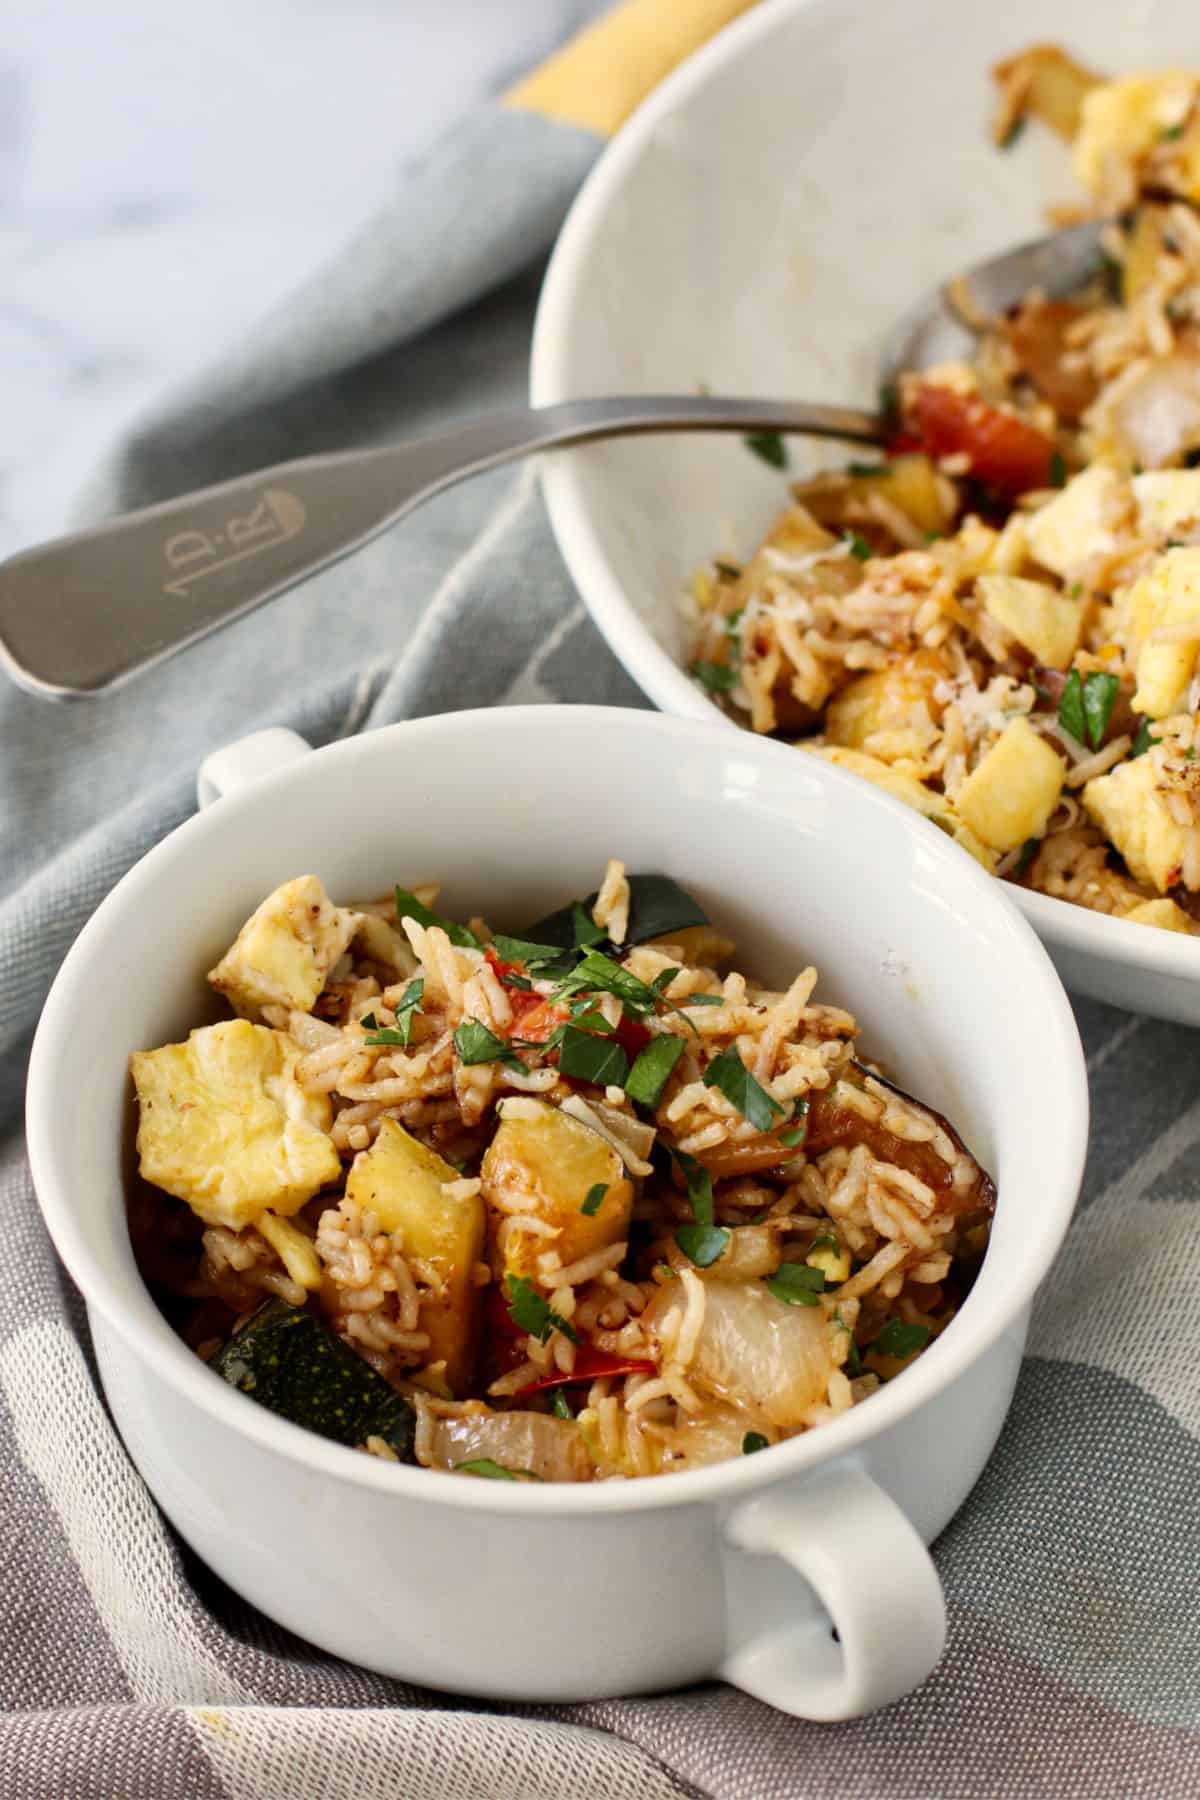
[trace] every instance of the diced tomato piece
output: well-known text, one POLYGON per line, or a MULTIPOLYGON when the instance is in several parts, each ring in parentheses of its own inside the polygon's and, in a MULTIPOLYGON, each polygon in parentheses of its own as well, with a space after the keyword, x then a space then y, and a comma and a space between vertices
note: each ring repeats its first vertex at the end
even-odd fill
POLYGON ((976 396, 964 395, 933 382, 919 384, 905 414, 905 426, 917 436, 924 451, 934 458, 965 454, 971 463, 969 473, 999 493, 1011 496, 1049 485, 1054 446, 1047 436, 1013 415, 986 404, 976 396))
POLYGON ((631 1064, 651 1040, 652 1033, 639 1021, 624 1015, 612 1035, 624 1051, 631 1064))
POLYGON ((512 1035, 530 1042, 543 1043, 549 1039, 558 1026, 567 1020, 569 1015, 565 1007, 549 1001, 541 995, 521 990, 507 990, 513 1013, 512 1035))

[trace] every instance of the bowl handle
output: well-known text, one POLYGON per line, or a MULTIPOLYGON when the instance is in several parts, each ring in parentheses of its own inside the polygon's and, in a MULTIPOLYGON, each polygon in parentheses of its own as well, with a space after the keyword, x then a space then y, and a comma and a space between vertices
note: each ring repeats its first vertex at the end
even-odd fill
POLYGON ((211 753, 201 764, 197 778, 197 799, 202 810, 222 797, 239 790, 311 753, 312 747, 294 731, 281 727, 265 729, 228 744, 211 753))
POLYGON ((726 1541, 738 1550, 781 1556, 812 1586, 825 1612, 793 1626, 770 1628, 731 1649, 718 1672, 726 1680, 781 1711, 813 1720, 848 1720, 892 1703, 920 1684, 937 1665, 946 1637, 946 1614, 940 1583, 928 1550, 902 1510, 860 1467, 841 1463, 794 1483, 785 1483, 742 1504, 725 1522, 726 1541))

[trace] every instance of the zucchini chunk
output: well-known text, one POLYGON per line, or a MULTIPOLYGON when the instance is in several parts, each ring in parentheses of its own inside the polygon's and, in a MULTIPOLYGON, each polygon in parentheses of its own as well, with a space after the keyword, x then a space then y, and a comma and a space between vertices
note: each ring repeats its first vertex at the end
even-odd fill
POLYGON ((483 1196, 487 1203, 495 1273, 535 1278, 538 1254, 554 1249, 565 1266, 628 1238, 633 1191, 620 1156, 599 1132, 552 1105, 523 1097, 502 1102, 501 1122, 482 1162, 483 1196), (556 1229, 552 1239, 516 1227, 500 1232, 513 1213, 530 1215, 556 1229), (587 1213, 582 1208, 597 1187, 604 1190, 587 1213))
POLYGON ((458 1171, 392 1119, 384 1119, 373 1147, 357 1156, 346 1185, 346 1198, 375 1213, 383 1231, 400 1235, 403 1253, 429 1265, 439 1280, 438 1294, 422 1301, 419 1327, 431 1337, 427 1362, 446 1361, 445 1379, 453 1394, 462 1394, 472 1375, 482 1292, 473 1280, 473 1268, 484 1256, 484 1208, 481 1196, 457 1197, 447 1188, 460 1180, 458 1171))
POLYGON ((406 1400, 315 1314, 273 1298, 216 1352, 208 1366, 234 1387, 282 1417, 324 1437, 352 1447, 362 1447, 372 1435, 383 1439, 403 1462, 414 1463, 415 1413, 406 1400))

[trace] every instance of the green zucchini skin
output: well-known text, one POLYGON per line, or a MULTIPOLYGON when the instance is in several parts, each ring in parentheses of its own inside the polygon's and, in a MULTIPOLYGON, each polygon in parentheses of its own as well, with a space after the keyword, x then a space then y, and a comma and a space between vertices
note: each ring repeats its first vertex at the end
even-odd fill
POLYGON ((325 1437, 352 1447, 362 1446, 370 1435, 385 1439, 402 1462, 414 1463, 415 1414, 408 1401, 314 1314, 275 1298, 262 1307, 210 1360, 208 1366, 227 1382, 283 1418, 325 1437))

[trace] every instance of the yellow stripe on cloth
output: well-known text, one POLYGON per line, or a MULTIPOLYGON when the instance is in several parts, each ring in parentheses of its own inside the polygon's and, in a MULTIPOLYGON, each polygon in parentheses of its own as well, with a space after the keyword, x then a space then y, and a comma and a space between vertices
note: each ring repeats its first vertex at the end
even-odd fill
POLYGON ((626 0, 580 34, 504 96, 505 103, 610 137, 644 98, 689 54, 752 5, 756 0, 626 0))

